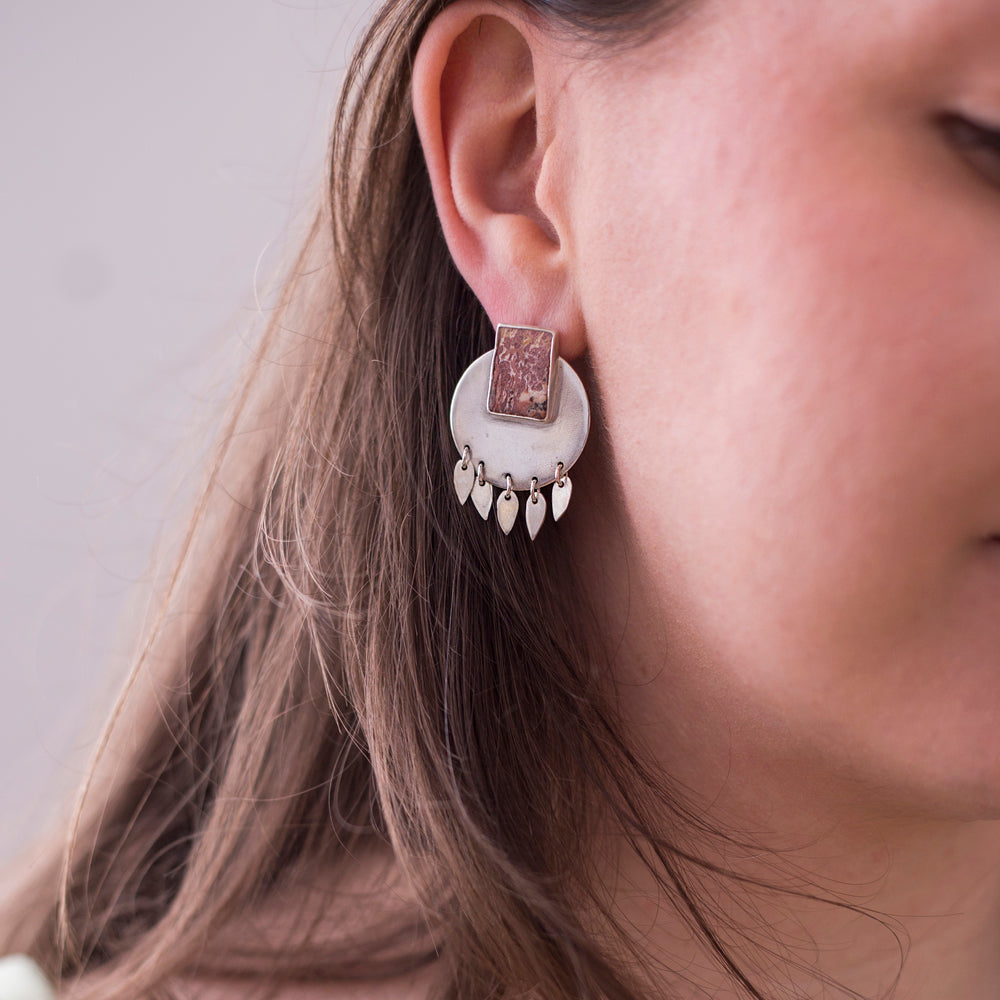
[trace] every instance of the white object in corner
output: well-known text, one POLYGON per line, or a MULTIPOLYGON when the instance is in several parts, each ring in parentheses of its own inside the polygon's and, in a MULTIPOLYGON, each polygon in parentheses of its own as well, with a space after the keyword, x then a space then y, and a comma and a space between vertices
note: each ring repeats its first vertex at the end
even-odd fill
POLYGON ((0 959, 0 1000, 55 1000, 55 995, 48 981, 36 963, 28 955, 14 954, 0 959))

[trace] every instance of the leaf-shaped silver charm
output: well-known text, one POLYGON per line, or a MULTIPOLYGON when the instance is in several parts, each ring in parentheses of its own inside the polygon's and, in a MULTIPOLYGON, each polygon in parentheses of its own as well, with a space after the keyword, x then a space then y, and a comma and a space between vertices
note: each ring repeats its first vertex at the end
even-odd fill
POLYGON ((471 493, 473 502, 481 517, 486 521, 489 517, 490 511, 493 505, 493 486, 487 481, 480 483, 477 476, 475 480, 471 493))
POLYGON ((456 491, 460 504, 464 504, 470 495, 473 485, 476 480, 476 473, 472 462, 465 461, 465 468, 463 468, 463 459, 459 459, 455 467, 454 474, 454 483, 456 491))
POLYGON ((516 522, 519 505, 517 494, 512 491, 503 490, 500 495, 496 504, 498 520, 505 534, 509 534, 516 522))
POLYGON ((536 491, 534 498, 530 498, 526 501, 525 510, 525 517, 530 537, 533 541, 544 521, 546 510, 546 502, 544 497, 541 493, 536 491))
POLYGON ((569 504, 572 493, 572 484, 568 475, 563 475, 561 487, 558 481, 553 484, 552 491, 552 511, 554 520, 558 521, 565 512, 569 504))

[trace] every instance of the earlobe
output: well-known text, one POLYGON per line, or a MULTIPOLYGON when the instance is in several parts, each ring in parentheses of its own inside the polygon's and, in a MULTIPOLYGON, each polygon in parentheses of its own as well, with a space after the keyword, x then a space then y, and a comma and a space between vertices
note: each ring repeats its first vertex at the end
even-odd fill
POLYGON ((443 230, 455 263, 495 324, 510 322, 559 330, 562 355, 571 358, 583 351, 582 323, 576 312, 569 264, 557 223, 539 205, 536 192, 548 152, 552 129, 545 128, 546 142, 539 142, 540 119, 550 114, 551 106, 538 62, 558 58, 523 14, 482 0, 462 0, 447 7, 431 24, 421 42, 413 72, 413 107, 443 230))

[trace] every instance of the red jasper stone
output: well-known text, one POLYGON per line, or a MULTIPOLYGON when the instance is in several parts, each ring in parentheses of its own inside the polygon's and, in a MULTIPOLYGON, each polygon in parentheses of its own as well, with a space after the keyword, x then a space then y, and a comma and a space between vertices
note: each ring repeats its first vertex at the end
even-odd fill
POLYGON ((542 420, 547 419, 550 395, 554 334, 548 331, 525 328, 500 326, 498 330, 493 360, 488 405, 488 410, 493 413, 542 420))

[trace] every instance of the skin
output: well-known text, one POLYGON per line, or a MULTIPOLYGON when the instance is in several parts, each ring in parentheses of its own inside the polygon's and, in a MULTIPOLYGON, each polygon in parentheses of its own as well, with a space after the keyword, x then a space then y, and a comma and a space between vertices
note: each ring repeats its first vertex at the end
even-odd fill
MULTIPOLYGON (((816 892, 880 911, 910 946, 896 995, 907 1000, 994 1000, 1000 993, 1000 597, 1000 203, 1000 156, 962 149, 936 121, 947 110, 1000 126, 1000 21, 994 0, 707 0, 687 23, 642 45, 598 55, 547 31, 512 4, 460 0, 434 19, 414 63, 413 104, 443 228, 455 261, 493 320, 557 329, 562 355, 579 364, 597 408, 596 430, 574 475, 574 504, 558 530, 600 610, 622 712, 631 734, 713 823, 780 853, 721 850, 712 857, 750 876, 805 880, 816 892)), ((900 968, 896 938, 869 918, 822 902, 729 884, 717 906, 738 929, 728 942, 772 996, 834 996, 823 975, 871 997, 890 989, 900 968)), ((634 857, 614 842, 594 846, 620 917, 646 955, 649 996, 736 998, 734 988, 634 857)), ((432 968, 416 977, 322 996, 400 1000, 426 996, 436 976, 432 968)), ((184 997, 218 1000, 241 992, 191 983, 184 997)), ((312 1000, 315 988, 283 992, 283 1000, 312 1000)))
MULTIPOLYGON (((592 57, 509 6, 463 0, 439 15, 421 46, 414 73, 414 105, 441 220, 455 261, 493 319, 559 330, 563 357, 582 362, 601 423, 575 473, 574 507, 564 537, 605 615, 622 709, 631 732, 717 823, 754 835, 826 889, 891 915, 912 942, 899 997, 995 999, 1000 987, 1000 525, 1000 170, 989 156, 960 149, 936 118, 951 111, 1000 126, 1000 22, 994 0, 709 1, 683 26, 640 46, 592 57)), ((890 987, 899 965, 895 943, 855 913, 761 893, 751 903, 791 957, 868 994, 890 987)), ((654 956, 668 963, 658 987, 680 996, 736 996, 625 852, 607 862, 621 913, 654 956)), ((791 970, 746 947, 764 976, 824 997, 812 972, 791 970)), ((731 864, 756 875, 760 861, 736 857, 731 864)))

